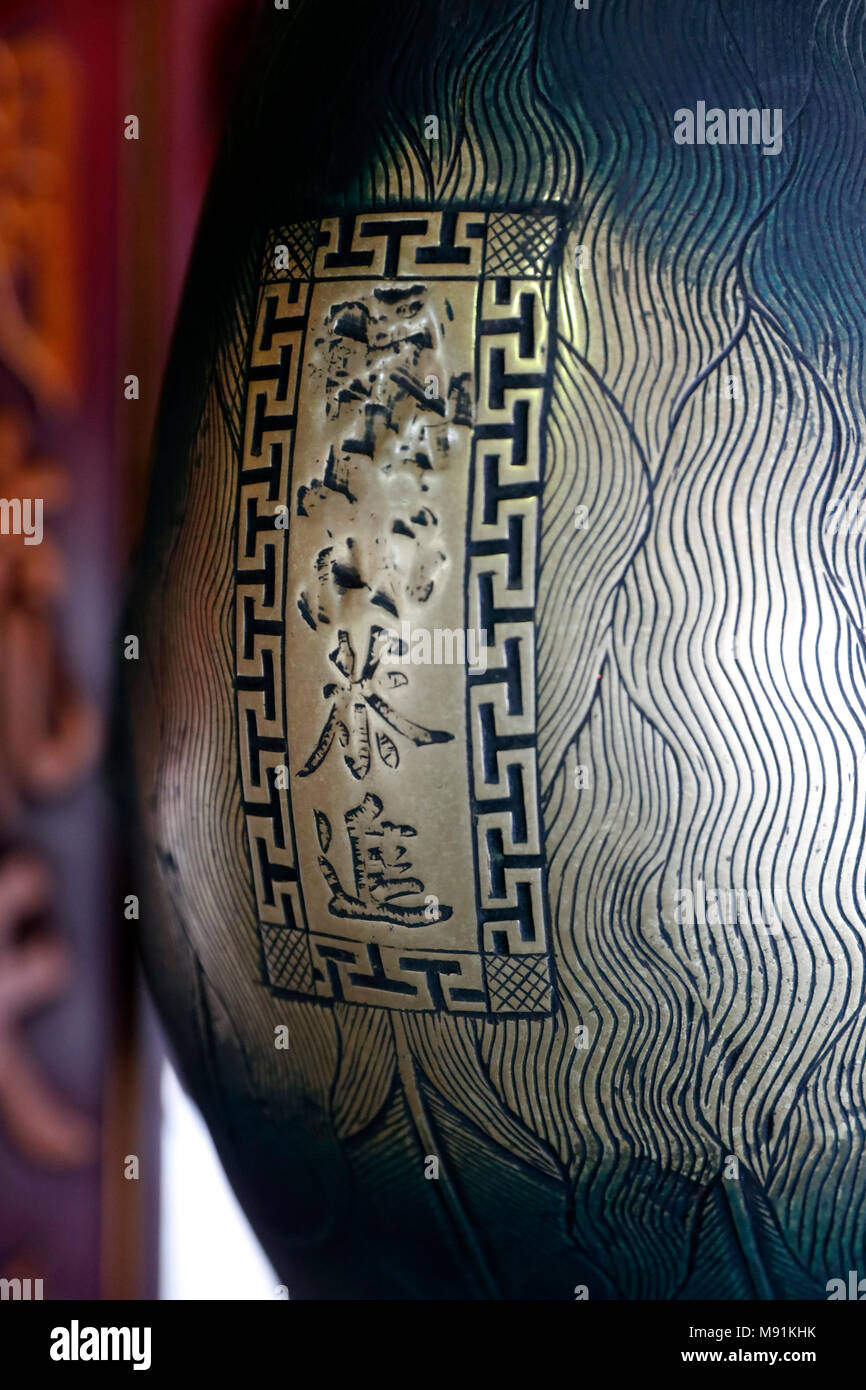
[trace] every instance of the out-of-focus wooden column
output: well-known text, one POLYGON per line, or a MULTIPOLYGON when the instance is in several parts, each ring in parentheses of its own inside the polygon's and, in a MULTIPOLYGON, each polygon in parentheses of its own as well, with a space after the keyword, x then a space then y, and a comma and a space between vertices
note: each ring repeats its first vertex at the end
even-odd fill
MULTIPOLYGON (((133 373, 138 379, 139 399, 123 400, 118 420, 118 455, 124 462, 126 552, 133 552, 147 496, 153 432, 170 339, 200 208, 235 79, 260 4, 256 0, 131 0, 124 9, 123 116, 138 116, 139 140, 125 142, 120 173, 119 229, 120 337, 116 381, 120 401, 122 380, 133 373)), ((116 1150, 120 1139, 142 1115, 147 1139, 157 1136, 159 1046, 149 1008, 143 1004, 139 982, 135 1008, 129 1010, 116 1055, 110 1092, 112 1121, 105 1140, 116 1150)), ((155 1199, 130 1210, 128 1186, 115 1163, 108 1171, 103 1249, 106 1292, 115 1297, 133 1296, 137 1249, 147 1267, 149 1284, 156 1280, 157 1243, 149 1223, 154 1217, 155 1199)))
POLYGON ((102 0, 80 7, 63 0, 6 0, 0 22, 0 467, 3 495, 44 503, 45 536, 27 549, 22 537, 0 536, 0 784, 0 876, 4 888, 0 988, 4 1060, 0 1104, 0 1266, 6 1276, 39 1279, 45 1299, 98 1298, 103 1291, 100 1253, 106 1058, 112 1054, 114 1013, 124 987, 115 968, 114 818, 97 766, 109 705, 111 632, 121 553, 118 523, 122 490, 114 449, 117 405, 112 383, 117 340, 117 157, 116 140, 118 5, 102 0))
POLYGON ((41 1279, 44 1298, 155 1298, 157 1290, 158 1161, 158 1049, 138 976, 124 896, 132 890, 98 747, 108 725, 123 582, 146 495, 150 442, 170 332, 198 210, 239 56, 256 5, 239 0, 5 0, 0 25, 0 496, 45 500, 45 540, 25 549, 22 537, 0 536, 0 1276, 41 1279), (124 140, 124 117, 139 116, 139 140, 124 140), (139 399, 125 399, 124 377, 139 376, 139 399))

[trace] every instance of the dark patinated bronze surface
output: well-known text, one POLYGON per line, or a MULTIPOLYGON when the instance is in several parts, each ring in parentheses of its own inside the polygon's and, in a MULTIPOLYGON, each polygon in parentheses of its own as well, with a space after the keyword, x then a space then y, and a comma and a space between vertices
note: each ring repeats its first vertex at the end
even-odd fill
POLYGON ((142 925, 151 978, 185 1069, 237 1188, 293 1297, 815 1298, 862 1253, 864 697, 862 537, 850 520, 862 439, 862 168, 851 153, 863 119, 841 7, 605 3, 389 4, 301 4, 266 20, 205 215, 168 382, 149 520, 130 625, 142 649, 129 671, 143 871, 142 925), (815 197, 830 230, 816 240, 815 197), (707 138, 721 109, 726 140, 707 138))

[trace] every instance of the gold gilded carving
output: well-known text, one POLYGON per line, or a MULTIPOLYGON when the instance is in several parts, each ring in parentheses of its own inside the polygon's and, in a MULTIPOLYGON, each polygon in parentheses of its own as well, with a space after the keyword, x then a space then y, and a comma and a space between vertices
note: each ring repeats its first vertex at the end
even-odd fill
POLYGON ((392 1007, 504 1014, 548 1012, 553 1007, 536 771, 533 620, 542 429, 548 379, 548 298, 557 218, 508 218, 458 211, 347 216, 275 230, 268 242, 251 352, 243 455, 239 474, 236 636, 240 769, 268 984, 273 988, 392 1007))

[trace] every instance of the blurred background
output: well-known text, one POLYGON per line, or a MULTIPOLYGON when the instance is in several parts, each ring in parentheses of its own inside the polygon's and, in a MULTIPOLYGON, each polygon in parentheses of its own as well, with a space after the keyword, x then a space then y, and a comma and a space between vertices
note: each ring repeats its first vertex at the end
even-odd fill
POLYGON ((40 1280, 44 1299, 273 1298, 276 1281, 226 1186, 203 1125, 170 1069, 138 976, 132 942, 136 910, 104 764, 124 581, 146 498, 150 444, 171 330, 207 178, 260 3, 255 0, 0 0, 0 500, 19 499, 21 509, 0 516, 0 692, 0 1279, 40 1280), (15 516, 36 518, 35 499, 43 501, 43 541, 31 544, 15 516))

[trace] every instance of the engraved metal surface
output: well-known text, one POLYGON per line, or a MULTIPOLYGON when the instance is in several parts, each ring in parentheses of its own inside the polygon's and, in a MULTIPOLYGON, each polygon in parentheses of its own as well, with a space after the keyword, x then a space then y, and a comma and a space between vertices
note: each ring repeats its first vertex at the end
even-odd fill
MULTIPOLYGON (((291 1268, 300 1224, 314 1293, 368 1290, 371 1258, 390 1294, 570 1297, 580 1279, 594 1298, 825 1298, 829 1282, 862 1263, 864 1116, 866 599, 862 514, 864 434, 862 68, 866 7, 789 0, 784 6, 508 5, 480 0, 417 39, 418 7, 364 8, 352 37, 378 95, 356 142, 357 87, 338 80, 297 101, 295 57, 322 18, 298 12, 270 107, 257 99, 241 158, 253 167, 254 238, 233 225, 237 172, 203 241, 199 299, 180 350, 159 479, 169 498, 148 535, 156 561, 139 609, 150 664, 138 673, 141 796, 156 903, 148 930, 156 984, 217 1126, 229 1114, 254 1199, 270 1181, 272 1244, 291 1268), (308 305, 357 300, 369 316, 373 289, 416 285, 439 307, 445 280, 474 293, 470 475, 456 511, 429 504, 442 543, 413 552, 421 524, 392 569, 384 479, 345 497, 338 445, 368 440, 360 400, 342 400, 337 431, 323 382, 297 415, 316 433, 303 460, 290 428, 251 456, 242 437, 261 394, 267 418, 298 407, 246 368, 277 373, 288 337, 259 357, 265 297, 277 319, 299 313, 288 292, 308 286, 298 352, 333 328, 308 305), (332 994, 399 935, 403 960, 422 934, 446 948, 464 930, 465 813, 483 823, 484 736, 490 723, 509 769, 537 777, 554 997, 535 1014, 526 962, 548 974, 548 953, 497 952, 477 899, 475 952, 484 971, 484 1007, 400 1007, 370 990, 368 1009, 332 994), (473 673, 406 664, 406 685, 372 687, 368 617, 425 625, 452 585, 465 585, 467 629, 519 592, 533 610, 534 642, 497 643, 486 670, 515 673, 473 703, 473 673), (480 445, 485 333, 500 275, 543 301, 547 386, 530 390, 532 468, 504 472, 502 441, 480 445), (676 143, 673 112, 697 100, 785 111, 782 150, 676 143), (431 243, 442 245, 447 211, 471 271, 415 262, 398 224, 431 218, 431 243), (333 1269, 335 1203, 358 1188, 341 1221, 359 1277, 333 1269), (458 1234, 441 1283, 426 1250, 448 1222, 458 1234), (436 778, 464 748, 467 779, 451 785, 444 826, 436 778), (223 305, 205 362, 193 363, 207 306, 223 305), (501 490, 540 477, 538 533, 528 523, 536 502, 501 490), (421 1178, 418 1153, 445 1156, 439 1183, 421 1178), (399 864, 425 891, 390 897, 399 864), (332 214, 367 208, 356 220, 300 221, 307 208, 332 214), (302 137, 288 141, 279 117, 291 99, 302 137), (274 1057, 273 1028, 289 1020, 293 1046, 274 1057), (400 734, 394 715, 429 733, 427 744, 400 734), (440 920, 410 924, 432 896, 440 920), (440 139, 423 136, 428 113, 438 113, 440 139), (424 703, 433 680, 447 682, 448 695, 424 703), (305 724, 280 721, 306 699, 305 724), (553 274, 535 277, 533 245, 553 274), (270 473, 270 443, 289 449, 270 473), (467 223, 485 222, 483 251, 467 223), (466 544, 452 541, 461 507, 466 544)), ((458 316, 431 348, 460 373, 469 333, 458 316)), ((498 856, 475 834, 479 886, 498 856)), ((513 829, 500 779, 494 829, 513 829)), ((424 478, 450 498, 455 469, 424 478)))
POLYGON ((251 350, 237 509, 236 650, 237 722, 245 815, 267 982, 277 990, 395 1008, 510 1015, 549 1013, 553 1001, 536 752, 534 620, 544 415, 549 385, 550 290, 558 217, 464 212, 349 215, 275 230, 267 245, 251 350))

